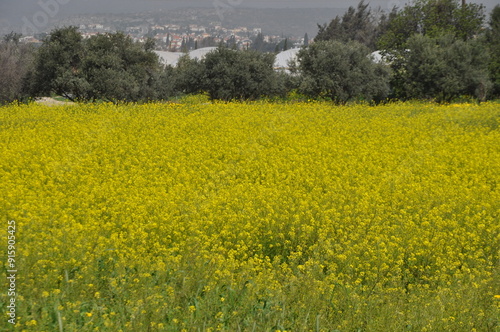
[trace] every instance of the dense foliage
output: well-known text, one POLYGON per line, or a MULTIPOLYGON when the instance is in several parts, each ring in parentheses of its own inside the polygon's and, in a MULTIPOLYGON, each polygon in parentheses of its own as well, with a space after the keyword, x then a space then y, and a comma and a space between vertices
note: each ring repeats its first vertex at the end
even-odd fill
POLYGON ((385 30, 390 19, 395 15, 396 11, 394 10, 388 15, 381 13, 380 17, 373 13, 368 3, 365 4, 364 0, 361 0, 357 7, 350 6, 346 13, 341 17, 337 16, 328 24, 318 25, 319 31, 314 41, 323 41, 336 40, 345 43, 352 41, 356 41, 361 43, 368 47, 372 50, 376 50, 376 44, 381 35, 385 33, 385 30))
MULTIPOLYGON (((35 104, 0 107, 0 177, 2 181, 0 220, 16 222, 18 278, 17 331, 337 331, 496 331, 500 326, 500 223, 500 107, 491 103, 440 106, 432 103, 396 104, 375 107, 361 106, 336 107, 329 103, 276 104, 256 103, 147 104, 143 105, 81 104, 52 108, 35 104)), ((0 306, 7 308, 7 292, 0 293, 0 306)), ((0 250, 0 261, 6 262, 7 250, 0 250)), ((6 277, 1 279, 1 289, 8 289, 6 277)))
POLYGON ((38 95, 47 95, 55 93, 74 101, 94 101, 100 99, 110 101, 133 101, 157 99, 157 79, 161 71, 157 56, 153 51, 154 44, 150 43, 143 45, 132 42, 131 38, 122 33, 106 34, 100 34, 84 40, 75 27, 54 30, 38 51, 33 79, 33 94, 38 95))
POLYGON ((432 38, 422 35, 413 35, 407 42, 408 49, 394 52, 391 55, 392 66, 395 70, 392 84, 394 88, 393 93, 400 98, 409 99, 435 99, 439 101, 449 102, 462 96, 473 96, 483 102, 486 98, 487 94, 491 92, 491 84, 488 71, 489 58, 482 41, 476 40, 465 41, 455 38, 451 35, 443 35, 437 38, 432 38))
MULTIPOLYGON (((136 43, 122 33, 104 34, 83 39, 76 27, 62 28, 53 31, 37 51, 15 41, 19 36, 13 34, 0 44, 0 104, 40 96, 59 95, 74 101, 142 102, 173 99, 188 94, 206 93, 213 100, 247 100, 285 98, 301 93, 307 98, 332 100, 337 103, 356 101, 380 102, 386 98, 401 100, 421 99, 443 102, 474 99, 480 101, 500 97, 500 6, 495 7, 486 27, 484 6, 456 0, 418 0, 410 2, 400 9, 395 7, 390 13, 374 11, 362 0, 357 7, 350 7, 342 17, 336 17, 328 24, 320 25, 318 34, 313 43, 305 36, 308 46, 299 51, 298 62, 289 66, 293 72, 278 72, 273 68, 275 57, 260 33, 250 50, 238 51, 233 48, 235 40, 223 43, 203 59, 181 58, 176 67, 162 66, 154 52, 154 42, 136 43), (376 64, 369 54, 377 48, 383 57, 382 64, 376 64)), ((285 38, 274 51, 279 51, 291 47, 285 38)))
POLYGON ((254 100, 264 96, 272 96, 277 89, 277 75, 273 68, 274 58, 273 54, 265 54, 254 51, 246 51, 240 52, 230 49, 220 47, 216 51, 209 53, 203 61, 204 73, 203 77, 204 81, 204 90, 207 91, 211 99, 228 100, 236 99, 241 100, 254 100))
POLYGON ((460 0, 416 0, 405 5, 405 7, 396 14, 392 18, 388 24, 387 30, 378 42, 379 49, 387 50, 402 49, 407 48, 407 41, 415 34, 420 34, 433 38, 438 37, 444 34, 451 34, 456 38, 464 40, 469 40, 482 33, 485 15, 484 14, 484 6, 479 4, 469 2, 464 5, 460 0))
POLYGON ((346 43, 350 41, 358 41, 372 48, 376 44, 393 72, 390 97, 398 99, 422 99, 442 101, 457 100, 464 97, 483 100, 500 96, 499 81, 499 37, 500 6, 496 7, 492 13, 489 28, 484 30, 485 17, 483 5, 455 0, 417 0, 407 4, 401 9, 395 8, 388 14, 375 15, 364 1, 360 2, 357 8, 350 7, 342 18, 336 17, 327 25, 320 26, 317 41, 336 40, 346 43))
POLYGON ((357 42, 351 40, 345 44, 337 41, 328 41, 326 42, 318 42, 299 52, 295 73, 301 76, 299 90, 311 98, 327 98, 338 103, 344 103, 350 101, 363 100, 367 101, 384 99, 389 94, 389 71, 386 65, 373 62, 368 48, 357 42))

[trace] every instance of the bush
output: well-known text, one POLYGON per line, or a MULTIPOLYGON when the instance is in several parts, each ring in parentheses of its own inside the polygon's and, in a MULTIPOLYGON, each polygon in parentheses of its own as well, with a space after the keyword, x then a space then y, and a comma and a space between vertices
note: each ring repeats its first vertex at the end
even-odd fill
POLYGON ((345 103, 349 101, 363 100, 368 101, 374 100, 379 101, 385 98, 389 92, 389 69, 386 65, 374 63, 369 56, 370 52, 368 48, 356 41, 351 41, 345 44, 337 41, 316 42, 308 48, 302 49, 298 54, 297 63, 293 67, 293 72, 300 75, 299 92, 313 98, 319 98, 330 99, 337 103, 345 103))
POLYGON ((484 16, 484 6, 480 4, 470 3, 464 4, 457 0, 416 0, 406 4, 404 8, 392 16, 388 23, 387 29, 381 37, 378 42, 379 49, 391 50, 408 48, 407 41, 416 33, 435 38, 444 34, 449 34, 461 40, 469 40, 480 34, 483 30, 484 16))
POLYGON ((203 88, 203 83, 204 67, 202 63, 196 59, 192 59, 187 55, 183 55, 179 60, 176 66, 173 71, 175 76, 175 90, 177 94, 185 95, 188 94, 198 94, 202 92, 203 88))
POLYGON ((455 39, 453 35, 446 35, 436 38, 432 38, 421 35, 414 35, 408 42, 408 50, 400 52, 393 59, 394 76, 393 85, 396 89, 395 93, 396 97, 404 99, 433 99, 439 102, 449 102, 461 96, 474 96, 480 100, 484 100, 491 86, 488 76, 488 53, 484 51, 484 44, 479 40, 464 41, 455 39))
POLYGON ((279 94, 279 88, 277 76, 273 68, 274 60, 274 55, 270 54, 263 54, 256 51, 240 51, 219 47, 218 49, 208 54, 202 62, 204 74, 203 79, 203 86, 205 91, 207 91, 211 99, 227 100, 254 100, 264 97, 272 97, 279 94))
POLYGON ((75 27, 54 30, 44 42, 38 53, 34 75, 33 93, 37 95, 43 95, 55 93, 74 101, 94 101, 100 99, 115 102, 121 101, 130 102, 154 100, 160 98, 159 91, 166 92, 160 88, 161 80, 165 77, 157 56, 153 51, 154 43, 148 41, 144 44, 134 43, 131 38, 121 33, 95 35, 85 41, 75 27))

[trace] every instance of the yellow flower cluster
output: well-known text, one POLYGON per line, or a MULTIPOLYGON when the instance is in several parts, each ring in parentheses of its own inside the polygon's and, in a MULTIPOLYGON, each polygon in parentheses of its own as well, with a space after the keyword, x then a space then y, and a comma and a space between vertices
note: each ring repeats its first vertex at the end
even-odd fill
MULTIPOLYGON (((393 104, 375 107, 359 105, 337 107, 327 103, 259 103, 111 105, 103 104, 57 106, 15 105, 0 108, 0 217, 6 231, 8 219, 17 221, 17 291, 23 299, 17 303, 18 331, 331 331, 494 331, 500 327, 499 293, 500 289, 500 107, 499 103, 443 105, 421 103, 393 104)), ((4 309, 9 299, 1 291, 0 302, 4 309)), ((1 249, 0 260, 5 263, 8 251, 1 249)))

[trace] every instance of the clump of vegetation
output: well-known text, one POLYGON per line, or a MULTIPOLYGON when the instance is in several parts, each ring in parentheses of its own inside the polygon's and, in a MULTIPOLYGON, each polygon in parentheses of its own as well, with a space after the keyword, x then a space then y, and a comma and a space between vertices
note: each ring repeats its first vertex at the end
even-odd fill
POLYGON ((154 43, 148 42, 143 45, 132 42, 131 38, 121 33, 97 35, 85 40, 81 36, 76 27, 54 30, 38 51, 34 72, 32 90, 35 95, 44 95, 55 93, 73 101, 91 101, 102 100, 115 102, 122 101, 144 101, 158 99, 162 72, 157 56, 153 51, 154 43))
MULTIPOLYGON (((292 73, 274 71, 275 54, 262 52, 268 48, 260 34, 252 50, 239 51, 221 46, 201 60, 182 57, 176 67, 163 66, 154 52, 154 43, 150 40, 144 43, 136 43, 122 33, 109 33, 83 39, 75 26, 53 30, 38 51, 18 43, 19 35, 8 35, 0 46, 1 73, 0 99, 2 103, 56 94, 74 101, 144 102, 175 99, 188 94, 208 94, 211 100, 286 100, 286 96, 295 91, 313 99, 329 100, 340 104, 352 101, 375 102, 386 100, 408 100, 415 99, 449 102, 460 100, 472 100, 483 101, 500 97, 499 35, 500 5, 494 8, 486 29, 484 6, 455 0, 418 0, 386 13, 374 11, 362 0, 357 7, 350 7, 342 17, 336 17, 328 24, 320 25, 317 37, 298 53, 297 63, 291 65, 292 73), (382 63, 374 63, 369 54, 378 48, 383 58, 382 63)), ((285 41, 280 49, 287 49, 289 44, 285 41)))
POLYGON ((346 44, 336 41, 328 41, 324 42, 317 42, 306 49, 302 49, 298 54, 297 63, 293 66, 293 73, 300 76, 298 90, 313 99, 328 99, 338 103, 345 103, 349 101, 369 101, 374 100, 379 101, 385 99, 389 93, 389 88, 390 71, 388 66, 375 63, 370 57, 370 49, 355 41, 350 41, 346 44))

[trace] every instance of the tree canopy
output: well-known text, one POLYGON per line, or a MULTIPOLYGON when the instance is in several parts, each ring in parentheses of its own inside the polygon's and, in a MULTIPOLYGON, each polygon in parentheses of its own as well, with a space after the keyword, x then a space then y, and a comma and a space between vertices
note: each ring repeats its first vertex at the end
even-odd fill
POLYGON ((355 9, 352 5, 342 17, 337 16, 328 24, 318 25, 319 31, 314 41, 323 41, 334 40, 346 43, 350 41, 357 41, 373 50, 375 49, 377 40, 384 31, 387 20, 395 13, 391 13, 389 16, 383 13, 378 13, 381 15, 377 15, 370 9, 369 4, 361 0, 355 9))
POLYGON ((134 43, 131 38, 120 32, 96 35, 84 40, 76 27, 68 27, 53 31, 38 51, 34 76, 33 90, 37 94, 46 94, 55 93, 71 100, 90 101, 101 99, 115 102, 120 101, 135 101, 153 99, 157 98, 155 87, 157 83, 156 81, 161 71, 157 56, 153 51, 154 44, 150 41, 144 44, 134 43))
POLYGON ((462 2, 457 0, 417 0, 406 5, 404 8, 391 18, 387 25, 387 29, 383 35, 379 38, 378 47, 385 50, 403 49, 407 47, 407 41, 415 34, 419 34, 433 38, 445 34, 450 35, 463 40, 468 40, 481 33, 483 27, 484 17, 484 6, 479 4, 471 3, 462 4, 462 2))
POLYGON ((355 41, 344 43, 336 41, 317 42, 310 46, 299 51, 297 62, 294 69, 294 73, 301 75, 299 91, 313 98, 327 98, 338 103, 359 100, 371 101, 372 99, 381 100, 389 94, 389 70, 387 66, 373 62, 370 56, 370 50, 365 46, 355 41))
POLYGON ((489 56, 480 40, 473 40, 465 41, 455 38, 451 34, 433 38, 422 35, 413 35, 407 42, 408 50, 401 53, 399 57, 393 59, 395 71, 392 85, 395 87, 397 97, 405 99, 433 99, 444 102, 449 102, 461 96, 474 96, 481 100, 485 99, 491 87, 487 69, 489 56))
POLYGON ((202 62, 204 74, 203 77, 203 86, 205 91, 207 91, 211 99, 229 100, 233 99, 246 100, 254 100, 264 96, 272 96, 277 90, 276 74, 273 68, 274 58, 274 54, 265 54, 250 50, 244 51, 238 51, 219 46, 219 48, 208 54, 202 62))

